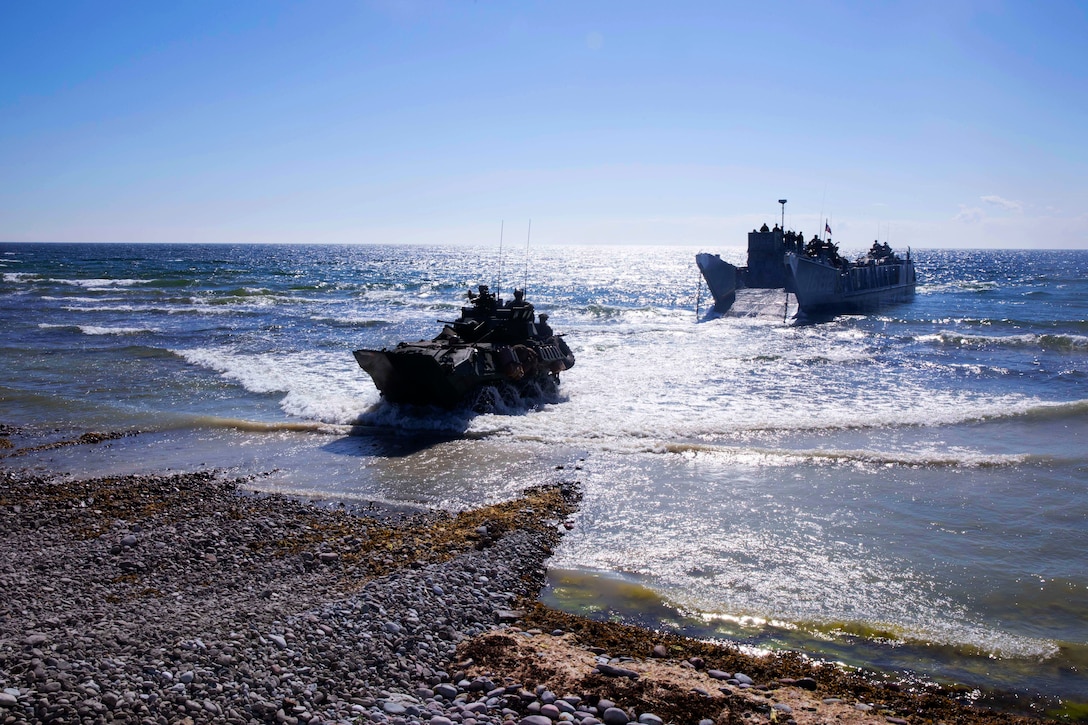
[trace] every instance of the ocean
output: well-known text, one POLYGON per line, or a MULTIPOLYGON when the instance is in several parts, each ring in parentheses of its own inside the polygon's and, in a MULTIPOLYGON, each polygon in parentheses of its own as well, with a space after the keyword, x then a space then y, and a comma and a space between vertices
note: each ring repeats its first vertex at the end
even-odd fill
POLYGON ((583 505, 553 558, 545 602, 571 611, 765 649, 791 648, 819 658, 978 689, 1039 710, 1088 701, 1088 251, 914 250, 920 283, 915 300, 875 314, 798 325, 784 294, 768 293, 749 313, 710 317, 693 254, 708 250, 741 265, 743 248, 627 247, 475 247, 251 245, 1 244, 0 336, 5 374, 0 379, 0 420, 19 436, 61 441, 88 431, 139 431, 139 435, 6 457, 2 464, 64 477, 207 469, 249 478, 248 487, 326 501, 463 508, 511 497, 525 487, 566 478, 582 482, 583 505), (562 377, 559 401, 516 405, 493 414, 404 408, 385 403, 351 351, 431 338, 481 283, 509 297, 516 285, 567 341, 578 360, 562 377))

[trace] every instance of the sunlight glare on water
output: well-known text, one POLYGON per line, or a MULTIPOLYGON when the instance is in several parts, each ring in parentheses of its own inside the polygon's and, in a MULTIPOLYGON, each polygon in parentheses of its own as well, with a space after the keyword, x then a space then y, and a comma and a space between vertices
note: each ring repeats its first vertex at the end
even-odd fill
MULTIPOLYGON (((499 251, 495 248, 160 245, 0 245, 0 312, 7 377, 0 385, 6 421, 57 438, 90 430, 142 430, 141 436, 20 456, 20 465, 70 475, 213 468, 292 495, 460 509, 514 496, 526 486, 563 479, 580 481, 585 500, 552 562, 566 584, 552 589, 558 605, 752 643, 793 647, 858 664, 910 669, 930 676, 1088 701, 1088 683, 1068 675, 1088 661, 1088 457, 1088 252, 915 251, 921 283, 914 301, 870 315, 841 316, 819 324, 797 325, 780 290, 742 297, 733 315, 709 316, 690 247, 545 247, 499 251), (577 360, 553 399, 488 415, 467 410, 405 409, 383 401, 350 352, 433 337, 480 283, 507 295, 518 285, 572 347, 577 360)), ((725 248, 722 257, 743 263, 743 249, 725 248)))

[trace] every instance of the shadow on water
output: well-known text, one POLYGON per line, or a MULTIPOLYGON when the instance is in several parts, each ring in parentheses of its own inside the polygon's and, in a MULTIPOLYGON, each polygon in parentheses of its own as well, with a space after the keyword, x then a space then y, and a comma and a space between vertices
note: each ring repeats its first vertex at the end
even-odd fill
POLYGON ((799 327, 811 326, 829 323, 835 320, 838 315, 831 313, 802 313, 798 312, 792 319, 792 326, 799 327))
POLYGON ((464 431, 412 431, 378 428, 372 426, 356 425, 351 428, 348 435, 321 446, 322 450, 336 455, 362 457, 406 458, 446 443, 464 438, 464 431))

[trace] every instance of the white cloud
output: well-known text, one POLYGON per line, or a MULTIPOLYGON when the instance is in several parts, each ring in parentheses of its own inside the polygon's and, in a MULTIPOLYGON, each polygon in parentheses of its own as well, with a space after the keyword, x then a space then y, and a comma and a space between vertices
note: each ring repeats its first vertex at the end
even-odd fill
POLYGON ((1021 213, 1023 209, 1021 202, 1009 200, 996 195, 986 195, 979 198, 984 202, 992 206, 996 206, 1013 212, 1021 213))
POLYGON ((977 223, 985 218, 985 213, 983 209, 976 207, 971 207, 961 204, 959 211, 954 218, 955 221, 970 223, 977 223))

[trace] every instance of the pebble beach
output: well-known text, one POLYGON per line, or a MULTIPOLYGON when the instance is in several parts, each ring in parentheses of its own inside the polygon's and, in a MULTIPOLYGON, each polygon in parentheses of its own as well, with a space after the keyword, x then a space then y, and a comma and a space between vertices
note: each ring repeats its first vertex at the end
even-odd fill
MULTIPOLYGON (((537 603, 551 554, 580 500, 576 466, 555 471, 555 484, 524 490, 518 498, 465 512, 410 511, 309 502, 255 492, 243 481, 205 472, 75 479, 19 468, 20 439, 5 427, 0 466, 0 724, 20 723, 324 723, 594 725, 681 723, 1014 723, 1038 721, 1010 711, 980 707, 961 691, 842 669, 788 652, 754 656, 734 648, 557 612, 537 603)), ((112 434, 85 434, 62 445, 99 445, 112 434)))

